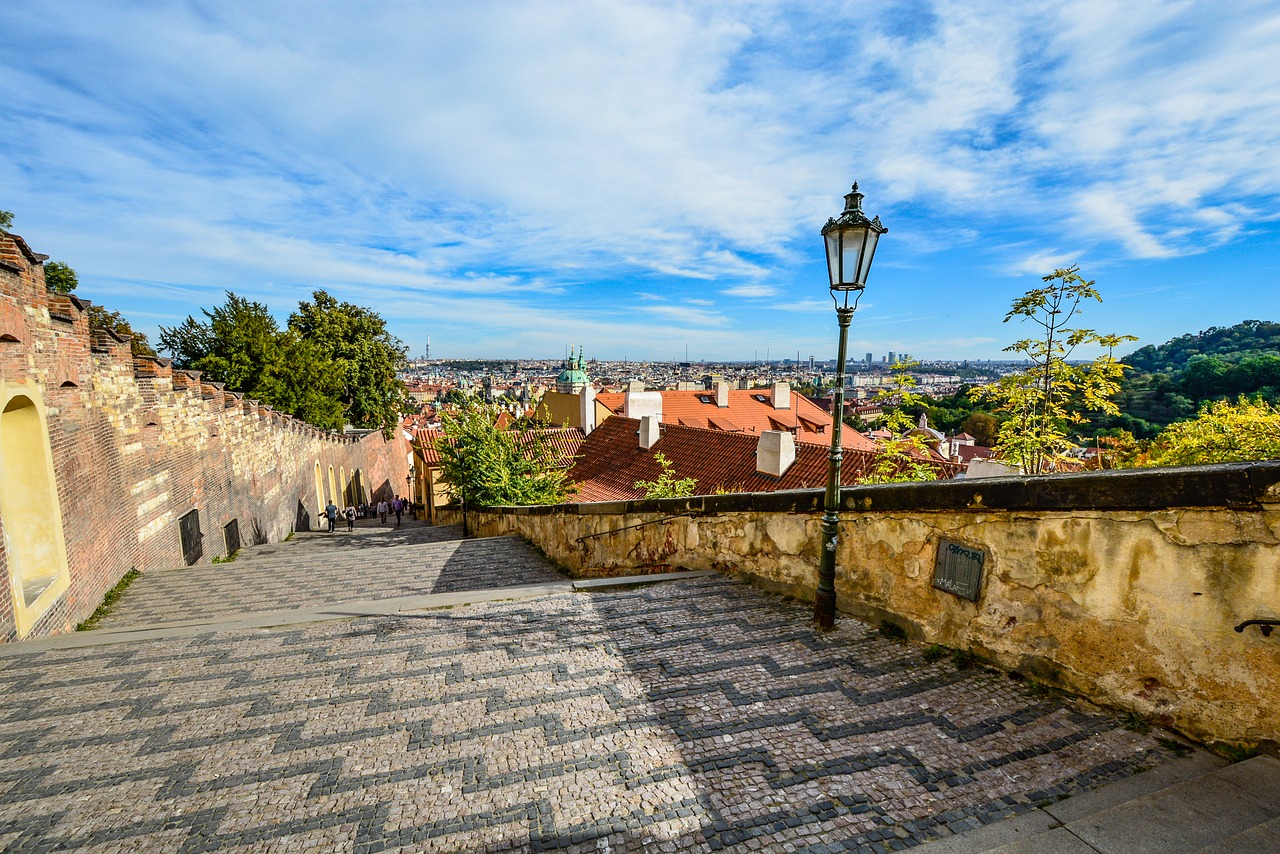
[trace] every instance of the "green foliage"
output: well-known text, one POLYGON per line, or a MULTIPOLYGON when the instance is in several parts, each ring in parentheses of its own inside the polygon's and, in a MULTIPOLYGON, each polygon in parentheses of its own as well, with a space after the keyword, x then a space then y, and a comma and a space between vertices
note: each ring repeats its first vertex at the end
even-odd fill
POLYGON ((1254 744, 1218 742, 1211 745, 1212 750, 1219 755, 1233 763, 1239 763, 1258 756, 1261 752, 1260 747, 1254 744))
POLYGON ((669 498, 690 496, 697 484, 696 478, 676 478, 673 463, 660 452, 656 452, 654 458, 661 468, 661 473, 655 481, 638 481, 634 482, 634 488, 644 491, 644 498, 669 498))
POLYGON ((67 294, 75 290, 78 285, 78 277, 73 268, 63 262, 57 261, 46 261, 43 266, 47 290, 67 294))
POLYGON ((214 564, 224 564, 233 562, 238 556, 241 550, 236 550, 236 551, 224 556, 214 556, 210 562, 214 564))
POLYGON ((987 413, 979 412, 973 412, 960 425, 961 431, 974 437, 976 445, 984 447, 993 447, 998 440, 999 434, 999 421, 993 416, 987 413))
POLYGON ((443 476, 452 497, 474 506, 511 506, 560 503, 566 498, 570 487, 567 471, 558 465, 554 449, 534 430, 518 435, 498 429, 499 409, 477 403, 469 403, 442 415, 442 435, 435 440, 443 476))
POLYGON ((89 631, 95 629, 105 617, 109 615, 120 597, 136 578, 142 574, 136 567, 130 569, 111 590, 106 593, 102 602, 94 612, 87 619, 76 626, 75 631, 89 631))
POLYGON ((950 655, 953 665, 958 669, 969 669, 973 667, 978 663, 978 659, 971 649, 961 649, 957 648, 952 650, 950 655))
POLYGON ((110 329, 122 337, 131 337, 130 343, 132 355, 136 358, 147 357, 154 358, 157 354, 150 344, 145 334, 134 331, 127 320, 117 311, 109 311, 97 304, 90 304, 87 310, 89 326, 93 327, 110 329))
POLYGON ((289 317, 289 329, 314 345, 324 361, 335 366, 341 388, 339 396, 346 410, 348 420, 355 426, 368 429, 379 428, 389 437, 403 414, 412 411, 411 402, 396 374, 407 364, 407 348, 386 330, 385 321, 376 312, 345 302, 339 302, 323 290, 313 292, 311 302, 300 302, 297 312, 289 317))
POLYGON ((1013 302, 1004 322, 1016 317, 1040 327, 1037 337, 1019 340, 1004 350, 1020 353, 1033 364, 1028 370, 1006 375, 994 384, 973 389, 974 399, 991 401, 1004 419, 995 448, 995 456, 1033 475, 1055 470, 1057 463, 1073 444, 1067 436, 1071 427, 1086 421, 1085 412, 1119 413, 1118 407, 1111 399, 1118 393, 1125 366, 1113 357, 1113 349, 1123 341, 1136 340, 1133 336, 1103 335, 1089 329, 1076 329, 1067 326, 1085 300, 1102 301, 1093 281, 1086 281, 1075 266, 1057 270, 1042 278, 1044 286, 1031 289, 1013 302), (1068 363, 1076 348, 1089 344, 1105 347, 1107 352, 1086 365, 1068 363))
POLYGON ((1160 345, 1148 345, 1128 355, 1124 361, 1136 370, 1148 373, 1161 373, 1176 374, 1186 368, 1194 357, 1220 356, 1229 361, 1237 361, 1249 355, 1280 355, 1280 323, 1256 320, 1247 320, 1230 327, 1212 327, 1199 333, 1182 335, 1160 345))
POLYGON ((6 210, 0 210, 0 230, 6 231, 12 226, 14 215, 10 212, 6 210))
POLYGON ((206 319, 198 321, 189 315, 178 327, 161 328, 160 345, 173 355, 178 367, 202 370, 208 378, 323 429, 341 430, 347 422, 366 428, 380 428, 389 434, 406 408, 407 398, 395 374, 404 361, 404 349, 386 333, 384 320, 372 311, 335 300, 323 291, 316 291, 312 303, 302 303, 283 330, 265 305, 227 292, 226 304, 202 311, 206 319))
POLYGON ((881 386, 877 391, 875 400, 884 406, 885 416, 879 427, 894 434, 894 438, 883 441, 869 471, 860 479, 860 483, 875 484, 933 480, 937 478, 937 470, 930 462, 928 447, 922 435, 910 435, 915 426, 908 411, 922 405, 924 398, 913 390, 918 383, 910 371, 920 363, 914 361, 895 363, 890 383, 881 386), (889 401, 897 401, 896 405, 889 405, 889 401))
POLYGON ((1194 420, 1174 423, 1165 429, 1154 441, 1143 464, 1157 466, 1202 464, 1274 459, 1280 459, 1280 408, 1259 399, 1249 399, 1242 396, 1236 402, 1218 401, 1207 404, 1194 420))
POLYGON ((938 644, 932 644, 923 650, 922 657, 925 663, 930 664, 934 663, 948 656, 950 651, 946 646, 938 644))

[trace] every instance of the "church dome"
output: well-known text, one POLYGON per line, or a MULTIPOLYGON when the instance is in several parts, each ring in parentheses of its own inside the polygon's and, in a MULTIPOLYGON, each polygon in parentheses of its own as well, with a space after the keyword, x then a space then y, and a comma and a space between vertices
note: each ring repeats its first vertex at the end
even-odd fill
POLYGON ((590 379, 585 371, 584 359, 580 351, 576 357, 572 356, 562 367, 556 381, 556 391, 566 393, 576 393, 581 391, 590 383, 590 379))

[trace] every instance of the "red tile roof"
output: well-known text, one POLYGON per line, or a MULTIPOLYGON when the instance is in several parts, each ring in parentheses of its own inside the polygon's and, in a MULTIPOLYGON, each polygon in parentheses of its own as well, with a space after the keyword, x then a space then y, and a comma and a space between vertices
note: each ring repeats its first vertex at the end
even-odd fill
MULTIPOLYGON (((639 421, 616 416, 607 419, 585 439, 578 451, 579 457, 569 476, 581 486, 575 501, 587 502, 641 498, 644 492, 634 487, 635 481, 654 481, 662 472, 653 455, 660 451, 672 464, 676 478, 693 477, 697 482, 694 494, 710 494, 719 489, 732 492, 757 492, 824 487, 827 479, 828 451, 825 446, 800 442, 796 443, 796 460, 780 479, 756 472, 757 435, 663 423, 658 441, 649 451, 638 448, 639 421)), ((877 453, 855 449, 845 449, 842 467, 842 485, 854 485, 865 475, 877 453)), ((948 463, 938 463, 940 477, 952 477, 963 467, 948 463)))
MULTIPOLYGON (((790 396, 790 409, 774 409, 772 402, 772 389, 728 390, 728 406, 722 409, 716 405, 716 392, 702 390, 682 391, 662 390, 662 423, 757 434, 770 430, 798 430, 797 443, 830 444, 831 415, 804 396, 793 391, 790 396)), ((842 447, 872 451, 877 447, 873 441, 850 429, 843 429, 841 440, 842 447)), ((602 392, 597 395, 597 401, 619 415, 623 413, 625 392, 602 392)))
MULTIPOLYGON (((512 435, 519 445, 529 445, 535 434, 552 450, 558 466, 568 468, 573 462, 585 438, 583 432, 578 428, 569 427, 565 428, 547 428, 535 430, 512 431, 512 435)), ((436 439, 443 437, 443 432, 436 430, 419 429, 414 431, 413 444, 421 449, 420 453, 425 463, 429 466, 437 465, 439 461, 439 453, 436 447, 436 439)))

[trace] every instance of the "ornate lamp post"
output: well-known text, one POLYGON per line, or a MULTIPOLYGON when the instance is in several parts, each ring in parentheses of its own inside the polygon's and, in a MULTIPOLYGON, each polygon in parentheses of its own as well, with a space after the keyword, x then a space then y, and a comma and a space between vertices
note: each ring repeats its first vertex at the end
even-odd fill
POLYGON ((834 627, 836 607, 835 570, 839 518, 842 451, 841 439, 848 329, 865 285, 879 237, 887 231, 878 218, 868 219, 860 207, 863 197, 855 182, 850 193, 845 195, 845 207, 839 218, 830 218, 821 231, 825 241, 831 296, 835 304, 839 331, 836 383, 833 405, 833 421, 827 485, 824 504, 818 584, 815 597, 815 620, 819 629, 826 630, 834 627))

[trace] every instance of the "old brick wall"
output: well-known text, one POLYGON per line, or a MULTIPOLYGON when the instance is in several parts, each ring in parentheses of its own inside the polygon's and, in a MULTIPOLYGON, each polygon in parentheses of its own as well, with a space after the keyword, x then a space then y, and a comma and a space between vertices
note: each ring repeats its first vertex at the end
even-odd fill
MULTIPOLYGON (((198 372, 174 371, 166 360, 133 362, 128 343, 103 330, 89 328, 83 300, 46 292, 41 261, 18 237, 0 233, 0 382, 10 389, 21 386, 44 402, 66 544, 70 589, 41 617, 29 636, 67 631, 94 611, 104 595, 132 566, 143 570, 184 564, 178 520, 191 510, 198 510, 204 564, 225 553, 222 527, 235 519, 243 544, 281 540, 297 527, 317 527, 315 464, 320 463, 327 498, 330 466, 336 480, 344 470, 348 483, 359 470, 367 493, 404 493, 409 449, 399 432, 389 441, 377 433, 348 436, 323 432, 201 380, 198 372)), ((0 546, 0 639, 14 640, 14 600, 5 545, 0 546)))
MULTIPOLYGON (((1280 461, 1202 467, 861 487, 843 489, 836 581, 839 608, 866 620, 896 624, 917 640, 963 648, 1033 678, 1154 719, 1202 740, 1280 743, 1280 722, 1273 699, 1280 693, 1280 631, 1266 638, 1256 626, 1237 633, 1235 626, 1255 618, 1280 619, 1280 461), (976 602, 933 587, 933 573, 943 539, 983 553, 986 563, 976 602)), ((540 507, 471 509, 467 518, 473 537, 520 533, 579 576, 619 575, 684 568, 718 570, 800 598, 812 599, 816 587, 822 492, 799 491, 540 507)), ((457 523, 461 514, 449 508, 439 521, 457 523)))

